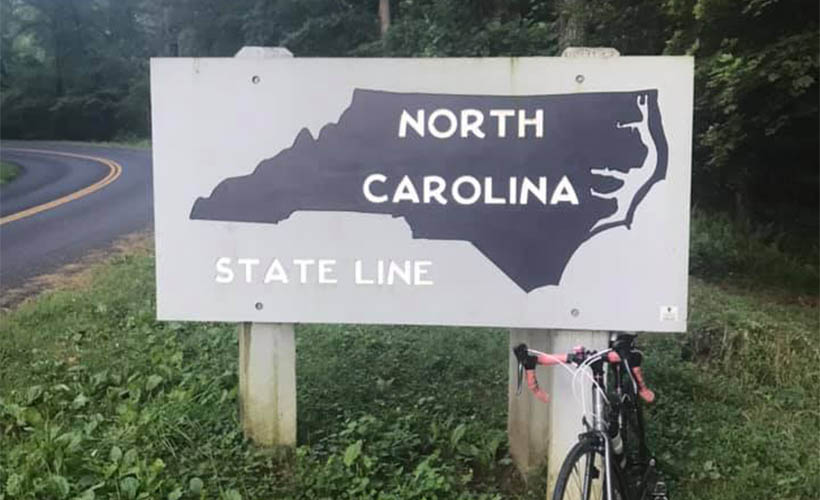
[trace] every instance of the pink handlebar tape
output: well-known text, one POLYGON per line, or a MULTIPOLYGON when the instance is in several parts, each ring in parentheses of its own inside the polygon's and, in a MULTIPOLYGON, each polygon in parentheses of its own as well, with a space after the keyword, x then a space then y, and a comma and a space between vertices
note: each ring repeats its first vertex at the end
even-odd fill
POLYGON ((634 367, 632 371, 638 386, 639 391, 638 392, 639 396, 647 403, 651 403, 655 400, 655 395, 653 391, 648 388, 645 382, 642 371, 641 367, 634 367))
POLYGON ((535 370, 527 370, 526 373, 527 382, 529 389, 534 393, 535 397, 544 403, 548 403, 549 397, 540 387, 536 379, 535 370))
POLYGON ((551 354, 539 353, 537 356, 537 360, 538 364, 547 366, 560 364, 563 363, 567 363, 567 354, 551 354))

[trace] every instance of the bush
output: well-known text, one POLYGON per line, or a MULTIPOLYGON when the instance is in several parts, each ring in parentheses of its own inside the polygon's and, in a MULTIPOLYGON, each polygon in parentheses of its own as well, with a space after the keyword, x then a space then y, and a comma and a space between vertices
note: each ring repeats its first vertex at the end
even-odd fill
POLYGON ((739 281, 746 285, 768 285, 816 295, 820 281, 816 247, 806 256, 795 255, 782 249, 783 236, 768 228, 757 228, 736 224, 725 214, 712 214, 696 209, 692 211, 690 238, 690 273, 711 281, 739 281))

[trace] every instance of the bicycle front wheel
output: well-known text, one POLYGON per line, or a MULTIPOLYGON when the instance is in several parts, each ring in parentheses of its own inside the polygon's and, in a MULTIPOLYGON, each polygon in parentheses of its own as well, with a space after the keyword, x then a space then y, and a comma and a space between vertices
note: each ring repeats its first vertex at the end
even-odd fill
MULTIPOLYGON (((606 465, 603 452, 593 439, 585 439, 578 442, 569 452, 559 472, 553 494, 553 500, 607 500, 606 465)), ((622 494, 616 479, 612 486, 612 500, 626 500, 626 496, 622 494)))

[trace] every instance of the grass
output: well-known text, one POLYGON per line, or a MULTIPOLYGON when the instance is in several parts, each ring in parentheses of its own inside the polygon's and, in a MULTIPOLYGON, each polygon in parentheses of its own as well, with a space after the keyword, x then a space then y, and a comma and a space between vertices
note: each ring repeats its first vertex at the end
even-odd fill
POLYGON ((123 136, 125 137, 118 138, 108 141, 95 141, 91 142, 87 141, 60 141, 62 142, 83 145, 91 145, 105 147, 112 147, 138 149, 150 150, 152 146, 152 142, 150 138, 142 138, 134 136, 123 136))
POLYGON ((662 398, 650 412, 652 427, 651 438, 677 499, 744 499, 748 498, 811 499, 820 491, 820 395, 817 390, 820 379, 820 349, 817 344, 819 328, 817 304, 811 300, 804 304, 787 296, 774 297, 733 289, 726 289, 695 280, 690 285, 690 317, 688 334, 675 337, 657 337, 644 344, 649 355, 647 369, 662 398))
MULTIPOLYGON (((161 323, 154 321, 153 257, 136 253, 99 267, 89 287, 48 294, 0 316, 0 498, 401 498, 544 498, 544 485, 537 479, 526 485, 511 466, 506 445, 507 339, 504 331, 487 329, 302 325, 297 328, 298 428, 300 446, 295 451, 261 452, 242 439, 237 413, 237 344, 234 326, 221 324, 161 323)), ((820 488, 818 365, 816 303, 753 294, 692 280, 690 335, 644 337, 648 377, 661 398, 648 412, 652 440, 675 499, 811 499, 820 488)))
POLYGON ((151 149, 152 145, 151 138, 124 137, 126 138, 117 139, 110 141, 96 142, 92 144, 102 146, 125 147, 139 149, 151 149))
POLYGON ((150 150, 152 146, 152 141, 150 137, 143 137, 130 134, 117 136, 109 140, 97 140, 93 141, 87 140, 70 140, 54 139, 54 142, 69 144, 74 144, 78 145, 123 148, 150 150))
POLYGON ((150 149, 152 146, 152 141, 150 137, 143 137, 131 134, 124 134, 116 137, 110 141, 100 142, 95 144, 108 146, 127 147, 141 149, 150 149))
POLYGON ((15 179, 19 175, 21 168, 15 164, 5 161, 0 161, 0 186, 9 183, 15 179))

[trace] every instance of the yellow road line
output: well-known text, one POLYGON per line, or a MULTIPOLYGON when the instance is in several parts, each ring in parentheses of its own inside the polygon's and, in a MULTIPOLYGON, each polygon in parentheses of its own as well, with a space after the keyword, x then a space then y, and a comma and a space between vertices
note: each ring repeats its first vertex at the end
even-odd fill
POLYGON ((17 152, 41 154, 60 156, 82 159, 98 162, 109 167, 109 172, 104 178, 94 183, 79 190, 53 200, 15 213, 4 217, 0 218, 0 225, 15 221, 59 206, 74 200, 81 198, 101 189, 114 181, 121 175, 122 167, 115 161, 104 158, 71 153, 32 149, 5 148, 4 150, 17 152))

